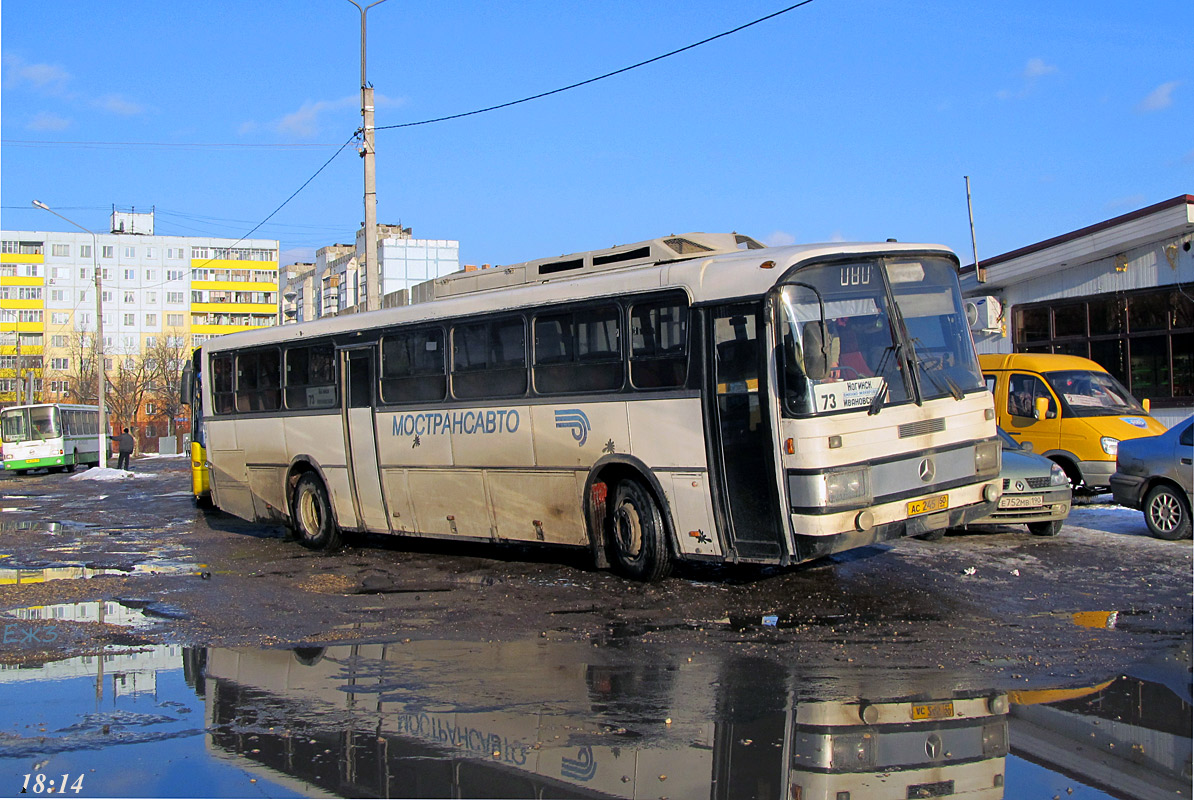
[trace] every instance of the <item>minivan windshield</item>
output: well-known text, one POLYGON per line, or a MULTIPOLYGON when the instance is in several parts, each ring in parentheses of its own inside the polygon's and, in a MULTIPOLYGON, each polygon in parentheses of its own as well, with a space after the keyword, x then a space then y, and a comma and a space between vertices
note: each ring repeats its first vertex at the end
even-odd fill
POLYGON ((1047 381, 1066 406, 1069 413, 1076 417, 1090 417, 1123 414, 1142 414, 1146 413, 1140 404, 1117 379, 1108 373, 1089 370, 1065 370, 1045 373, 1047 381))

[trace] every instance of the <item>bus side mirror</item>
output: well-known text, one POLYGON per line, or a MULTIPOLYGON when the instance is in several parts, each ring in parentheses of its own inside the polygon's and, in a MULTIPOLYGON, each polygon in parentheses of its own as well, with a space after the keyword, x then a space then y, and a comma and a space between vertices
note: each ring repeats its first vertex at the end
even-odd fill
POLYGON ((190 405, 192 395, 193 383, 193 372, 192 365, 188 363, 183 368, 180 383, 180 400, 182 405, 190 405))
POLYGON ((1142 401, 1142 405, 1145 413, 1151 413, 1151 403, 1149 398, 1144 398, 1142 401))
POLYGON ((802 337, 802 346, 805 362, 804 366, 807 377, 812 380, 821 380, 826 376, 829 367, 828 356, 825 346, 825 338, 823 322, 809 322, 804 325, 802 337))
POLYGON ((1046 419, 1048 415, 1048 410, 1049 402, 1047 398, 1041 397, 1037 397, 1034 402, 1035 419, 1039 420, 1046 419))

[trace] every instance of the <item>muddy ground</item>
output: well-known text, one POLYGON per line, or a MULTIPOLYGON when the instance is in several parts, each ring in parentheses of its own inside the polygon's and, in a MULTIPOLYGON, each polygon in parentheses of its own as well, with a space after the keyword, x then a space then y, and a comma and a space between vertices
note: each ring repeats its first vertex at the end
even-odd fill
POLYGON ((788 569, 683 566, 659 584, 643 585, 590 567, 586 552, 469 545, 383 537, 352 537, 338 553, 309 552, 288 539, 284 528, 250 524, 216 511, 197 509, 190 495, 187 459, 135 459, 131 478, 98 481, 99 471, 0 477, 0 613, 5 615, 0 663, 31 665, 108 648, 153 644, 288 647, 350 642, 450 639, 484 642, 538 638, 605 648, 640 640, 675 654, 747 654, 782 660, 809 674, 947 670, 989 687, 1080 685, 1165 653, 1188 653, 1191 634, 1191 543, 1151 539, 1139 513, 1106 505, 1078 507, 1058 538, 1035 538, 1021 526, 955 535, 938 542, 906 540, 788 569), (26 618, 21 609, 99 600, 138 610, 145 623, 136 626, 26 618))

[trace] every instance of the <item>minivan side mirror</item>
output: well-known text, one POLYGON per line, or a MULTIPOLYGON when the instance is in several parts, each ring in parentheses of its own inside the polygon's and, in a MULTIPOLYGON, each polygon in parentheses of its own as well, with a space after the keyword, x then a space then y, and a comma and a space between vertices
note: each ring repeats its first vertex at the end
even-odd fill
POLYGON ((1037 397, 1034 402, 1034 415, 1035 419, 1040 420, 1049 418, 1048 410, 1049 404, 1048 398, 1042 397, 1037 397))

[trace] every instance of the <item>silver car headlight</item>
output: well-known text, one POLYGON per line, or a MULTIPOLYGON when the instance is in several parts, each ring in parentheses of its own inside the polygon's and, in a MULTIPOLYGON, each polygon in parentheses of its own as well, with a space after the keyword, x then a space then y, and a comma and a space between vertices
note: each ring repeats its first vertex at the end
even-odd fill
POLYGON ((1050 474, 1050 485, 1054 486, 1061 485, 1068 485, 1069 481, 1068 477, 1062 468, 1056 464, 1052 464, 1050 474))
POLYGON ((826 473, 823 477, 825 482, 825 492, 826 502, 829 507, 840 505, 853 505, 862 502, 869 503, 871 499, 869 483, 869 468, 864 467, 826 473))
POLYGON ((1112 437, 1101 437, 1100 443, 1105 453, 1110 456, 1117 456, 1119 440, 1112 437))
POLYGON ((975 448, 975 473, 978 478, 993 477, 1000 472, 1002 444, 999 440, 979 442, 975 448))

